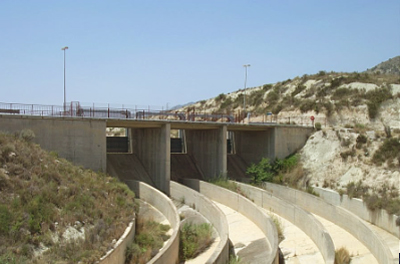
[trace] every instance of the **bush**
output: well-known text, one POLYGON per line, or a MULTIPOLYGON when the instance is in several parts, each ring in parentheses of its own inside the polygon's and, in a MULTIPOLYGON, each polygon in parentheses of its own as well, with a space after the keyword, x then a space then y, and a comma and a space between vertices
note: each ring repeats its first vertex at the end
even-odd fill
POLYGON ((270 90, 273 86, 272 84, 264 84, 263 86, 263 90, 266 91, 270 90))
POLYGON ((185 223, 181 229, 180 234, 180 243, 179 258, 181 262, 194 258, 201 253, 210 246, 214 239, 212 237, 212 227, 209 223, 197 224, 185 223))
POLYGON ((269 104, 274 104, 278 101, 280 97, 279 93, 274 90, 273 90, 269 92, 266 99, 269 104))
POLYGON ((274 175, 274 174, 272 170, 272 166, 269 159, 267 158, 262 158, 262 160, 257 164, 251 164, 251 166, 246 170, 246 174, 250 176, 251 178, 252 183, 257 185, 263 182, 272 182, 274 175))
POLYGON ((354 90, 347 88, 337 88, 332 95, 332 99, 335 100, 341 100, 345 99, 349 97, 357 91, 358 90, 354 90))
POLYGON ((216 102, 218 102, 222 101, 226 99, 226 95, 223 93, 219 94, 215 99, 216 102))
POLYGON ((20 138, 21 138, 27 142, 30 142, 34 140, 35 138, 35 134, 32 130, 28 129, 27 129, 20 131, 20 138))
POLYGON ((375 164, 380 165, 385 162, 388 161, 389 163, 394 161, 393 160, 400 157, 400 138, 389 138, 385 140, 383 144, 374 154, 372 160, 375 164))
POLYGON ((351 260, 349 252, 346 248, 342 247, 335 251, 335 259, 334 263, 337 264, 349 264, 351 260))
POLYGON ((318 112, 317 105, 315 101, 313 100, 308 99, 306 100, 305 100, 301 103, 300 108, 299 106, 301 112, 304 113, 308 112, 309 111, 316 110, 314 111, 318 112))
POLYGON ((170 226, 161 224, 152 220, 141 220, 139 219, 136 223, 136 232, 135 236, 134 241, 128 248, 125 254, 126 256, 126 263, 130 264, 131 263, 147 263, 152 257, 156 255, 158 251, 162 248, 163 244, 169 237, 166 233, 170 228, 170 226))
POLYGON ((368 113, 370 118, 373 119, 378 115, 378 111, 382 102, 393 98, 391 90, 391 87, 387 86, 388 87, 384 87, 377 89, 369 91, 365 94, 365 98, 370 102, 367 103, 368 109, 368 113))
POLYGON ((317 122, 315 124, 315 129, 318 131, 322 129, 322 127, 321 123, 317 122))
POLYGON ((349 156, 353 157, 357 154, 356 153, 355 149, 351 149, 353 150, 350 150, 340 153, 341 158, 342 156, 343 161, 347 161, 347 159, 349 156))

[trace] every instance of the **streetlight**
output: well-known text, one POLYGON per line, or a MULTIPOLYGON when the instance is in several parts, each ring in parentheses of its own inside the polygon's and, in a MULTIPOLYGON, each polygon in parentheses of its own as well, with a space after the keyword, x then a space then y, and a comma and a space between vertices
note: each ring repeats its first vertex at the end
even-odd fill
POLYGON ((69 48, 66 46, 60 49, 64 51, 64 79, 63 77, 64 85, 64 106, 63 104, 64 112, 64 116, 66 112, 66 62, 65 64, 66 60, 65 53, 66 55, 65 51, 69 48))
POLYGON ((247 82, 247 68, 251 66, 250 64, 246 64, 242 66, 245 68, 245 72, 244 87, 244 112, 246 115, 246 90, 247 86, 246 88, 247 82))

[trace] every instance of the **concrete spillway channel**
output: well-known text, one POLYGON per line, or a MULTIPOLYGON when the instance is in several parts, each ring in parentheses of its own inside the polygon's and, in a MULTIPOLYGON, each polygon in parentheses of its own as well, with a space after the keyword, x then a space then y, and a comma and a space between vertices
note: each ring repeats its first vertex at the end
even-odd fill
POLYGON ((178 213, 176 208, 172 201, 166 195, 154 188, 149 185, 142 182, 132 181, 125 181, 130 188, 135 192, 136 197, 147 203, 159 211, 161 215, 165 217, 166 222, 162 222, 169 224, 171 227, 170 237, 158 254, 151 259, 147 264, 174 264, 178 262, 179 256, 179 228, 180 222, 178 213))
POLYGON ((253 186, 241 183, 236 183, 248 198, 252 200, 255 204, 264 209, 274 213, 278 216, 282 217, 281 221, 284 228, 283 232, 286 236, 286 241, 284 240, 280 245, 283 252, 289 247, 296 250, 287 263, 323 263, 334 264, 335 249, 333 241, 328 232, 320 222, 311 214, 299 207, 276 197, 264 190, 253 186))
POLYGON ((325 226, 327 228, 329 228, 335 241, 336 248, 340 247, 340 244, 343 243, 343 238, 348 237, 354 239, 353 242, 359 244, 360 241, 373 256, 369 256, 365 249, 358 249, 363 250, 363 254, 358 256, 354 256, 354 263, 372 263, 387 264, 398 263, 399 260, 397 256, 393 254, 388 244, 363 220, 351 212, 344 209, 344 208, 330 204, 320 198, 301 191, 278 185, 275 184, 265 183, 264 188, 272 195, 292 204, 295 204, 309 212, 316 214, 325 226), (344 233, 341 229, 345 231, 344 233))
POLYGON ((184 184, 204 195, 212 200, 224 213, 227 219, 229 228, 229 237, 232 243, 235 248, 235 252, 239 255, 244 263, 268 263, 266 264, 278 263, 279 259, 278 248, 278 239, 276 227, 272 219, 259 207, 250 200, 239 194, 217 186, 212 184, 196 180, 185 179, 184 184))
MULTIPOLYGON (((197 263, 202 264, 223 263, 227 263, 229 259, 229 239, 228 235, 229 231, 228 224, 224 214, 212 201, 202 194, 194 190, 175 182, 171 181, 170 184, 170 192, 171 198, 183 204, 185 204, 194 210, 213 226, 215 235, 214 234, 215 239, 214 243, 210 247, 210 248, 194 259, 186 262, 194 264, 197 263)), ((199 221, 199 216, 191 217, 183 221, 199 221)))

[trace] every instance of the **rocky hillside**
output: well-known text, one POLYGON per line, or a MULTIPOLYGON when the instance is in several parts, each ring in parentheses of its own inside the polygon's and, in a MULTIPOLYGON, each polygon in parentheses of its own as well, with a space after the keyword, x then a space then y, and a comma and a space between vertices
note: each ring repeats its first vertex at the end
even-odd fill
POLYGON ((228 94, 221 94, 214 98, 198 102, 179 110, 213 113, 224 113, 241 117, 245 123, 243 111, 250 114, 249 122, 273 122, 302 125, 311 125, 310 117, 314 115, 316 123, 320 123, 322 130, 317 132, 311 137, 300 153, 303 165, 313 184, 335 187, 345 186, 347 183, 361 180, 370 185, 387 183, 391 185, 400 186, 400 148, 397 144, 389 156, 381 162, 377 162, 373 157, 385 143, 386 138, 400 139, 400 76, 386 73, 396 73, 400 67, 400 56, 378 65, 367 72, 357 73, 320 72, 313 75, 305 75, 273 84, 268 84, 243 90, 239 90, 228 94), (243 108, 244 99, 246 103, 246 112, 243 108), (363 143, 359 143, 361 134, 363 143))

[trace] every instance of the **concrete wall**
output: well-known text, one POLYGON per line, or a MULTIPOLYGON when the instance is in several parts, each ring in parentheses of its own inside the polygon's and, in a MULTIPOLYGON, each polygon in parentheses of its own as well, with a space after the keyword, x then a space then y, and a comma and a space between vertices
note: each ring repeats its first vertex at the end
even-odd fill
POLYGON ((305 127, 295 127, 284 126, 280 127, 274 127, 274 138, 275 158, 283 159, 293 153, 302 148, 313 131, 313 128, 305 127))
POLYGON ((121 237, 117 242, 113 250, 109 251, 105 256, 100 259, 99 264, 124 264, 126 259, 126 249, 129 243, 132 243, 135 233, 135 221, 134 221, 129 224, 129 225, 122 236, 121 237))
POLYGON ((136 196, 142 200, 150 204, 162 213, 166 218, 168 220, 173 231, 170 238, 158 254, 151 259, 147 264, 174 264, 178 263, 179 257, 179 229, 180 223, 179 216, 177 210, 175 206, 172 202, 166 195, 154 188, 142 182, 132 181, 126 181, 129 187, 134 191, 136 196))
POLYGON ((275 196, 301 207, 308 211, 316 214, 334 223, 349 232, 366 246, 375 257, 380 264, 398 263, 398 259, 393 256, 388 246, 382 241, 380 239, 375 232, 368 227, 362 220, 352 213, 338 206, 331 205, 320 198, 301 191, 278 185, 269 183, 265 183, 265 189, 270 192, 275 196))
POLYGON ((263 131, 235 131, 234 134, 236 153, 238 155, 248 164, 254 163, 258 163, 261 159, 261 158, 266 157, 273 160, 275 156, 274 133, 274 129, 273 128, 263 131))
POLYGON ((276 227, 272 219, 250 200, 239 194, 206 182, 195 180, 185 179, 184 184, 213 200, 229 207, 237 211, 245 216, 260 228, 265 235, 271 246, 271 252, 265 263, 278 263, 278 236, 276 227))
POLYGON ((150 177, 156 188, 169 195, 170 169, 170 124, 166 124, 159 128, 148 128, 130 129, 132 145, 132 152, 139 158, 150 177))
POLYGON ((388 214, 384 209, 379 209, 372 211, 368 209, 366 205, 362 200, 358 199, 351 199, 346 195, 342 195, 342 197, 336 192, 332 190, 315 187, 314 189, 320 196, 323 199, 330 204, 342 207, 350 211, 355 214, 362 219, 375 225, 385 230, 399 238, 400 238, 400 226, 396 226, 396 220, 398 216, 388 214))
POLYGON ((31 129, 36 135, 34 142, 38 143, 43 149, 50 151, 54 151, 58 153, 60 157, 67 159, 77 165, 81 165, 86 168, 96 171, 106 171, 106 122, 102 120, 85 120, 74 118, 60 118, 42 117, 20 116, 14 116, 2 115, 0 118, 0 131, 12 132, 19 132, 24 129, 31 129))
POLYGON ((333 264, 335 256, 335 247, 331 237, 327 231, 319 221, 310 213, 293 204, 284 201, 276 197, 264 190, 250 185, 236 182, 249 199, 259 206, 265 209, 270 210, 291 222, 300 229, 313 240, 315 244, 318 248, 327 264, 333 264))
POLYGON ((228 223, 226 217, 222 211, 211 201, 203 195, 187 187, 182 185, 175 182, 171 182, 170 185, 171 189, 170 193, 172 198, 176 200, 181 200, 183 196, 186 204, 192 206, 209 221, 217 231, 219 235, 220 240, 214 252, 211 257, 207 260, 206 264, 226 264, 229 260, 229 228, 228 223))
POLYGON ((225 176, 227 172, 227 142, 226 133, 227 129, 226 126, 222 126, 218 129, 202 130, 186 130, 187 148, 187 153, 193 157, 203 176, 207 179, 213 178, 219 176, 225 176))

